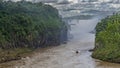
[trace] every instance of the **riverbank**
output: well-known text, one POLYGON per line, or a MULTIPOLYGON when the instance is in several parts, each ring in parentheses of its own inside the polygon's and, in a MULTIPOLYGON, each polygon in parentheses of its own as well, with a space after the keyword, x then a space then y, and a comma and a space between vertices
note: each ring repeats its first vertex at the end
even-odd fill
POLYGON ((120 14, 118 13, 116 14, 115 14, 111 16, 107 17, 104 19, 99 23, 98 24, 96 27, 96 33, 95 44, 95 48, 93 52, 92 57, 98 59, 105 61, 113 62, 116 63, 120 63, 120 45, 119 47, 120 43, 119 44, 120 36, 120 27, 119 29, 120 25, 120 19, 119 21, 120 17, 120 14))
POLYGON ((93 60, 90 55, 93 54, 87 50, 94 48, 92 47, 94 47, 94 38, 95 38, 93 33, 88 33, 91 31, 92 31, 97 23, 98 19, 94 18, 96 19, 84 20, 79 20, 79 22, 75 19, 70 22, 71 23, 76 24, 74 25, 73 26, 71 30, 73 32, 74 38, 70 40, 67 44, 62 44, 59 46, 51 47, 45 48, 41 50, 40 49, 36 52, 32 53, 31 56, 26 59, 18 61, 16 61, 12 63, 8 63, 9 66, 11 66, 11 68, 19 67, 26 68, 31 68, 29 67, 36 68, 40 68, 38 67, 45 68, 78 68, 76 67, 85 68, 94 68, 95 66, 94 58, 93 60), (80 53, 78 54, 74 53, 76 52, 77 49, 80 53), (84 32, 83 30, 84 28, 84 32), (90 26, 92 27, 89 27, 90 26))
POLYGON ((67 27, 67 23, 63 22, 59 14, 57 9, 49 5, 46 5, 40 2, 36 3, 31 2, 22 0, 22 1, 15 2, 9 1, 0 1, 0 63, 2 62, 6 62, 8 61, 21 59, 25 53, 28 53, 38 48, 40 48, 52 46, 57 46, 63 43, 67 42, 67 34, 68 30, 67 27))
POLYGON ((24 57, 27 57, 24 55, 26 55, 33 51, 33 49, 25 48, 17 48, 15 49, 7 49, 9 50, 0 49, 0 63, 11 61, 15 60, 19 60, 24 57))

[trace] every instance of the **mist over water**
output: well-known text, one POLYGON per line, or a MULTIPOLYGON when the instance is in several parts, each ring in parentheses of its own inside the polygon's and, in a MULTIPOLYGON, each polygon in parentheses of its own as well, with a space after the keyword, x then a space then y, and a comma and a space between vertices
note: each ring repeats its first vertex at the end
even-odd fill
POLYGON ((46 0, 36 0, 36 2, 40 1, 42 2, 46 2, 44 3, 49 4, 55 7, 59 10, 60 15, 62 15, 62 18, 68 18, 66 19, 74 18, 78 18, 82 19, 83 17, 90 18, 93 16, 95 16, 99 14, 102 15, 100 14, 105 15, 107 14, 105 13, 110 14, 108 13, 112 14, 111 13, 120 11, 120 4, 119 0, 48 0, 50 1, 46 0))

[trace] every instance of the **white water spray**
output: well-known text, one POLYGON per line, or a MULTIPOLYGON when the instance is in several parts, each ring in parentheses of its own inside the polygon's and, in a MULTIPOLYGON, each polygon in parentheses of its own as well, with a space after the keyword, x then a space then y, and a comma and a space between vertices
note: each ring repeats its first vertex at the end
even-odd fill
POLYGON ((80 1, 76 0, 67 0, 70 2, 74 3, 78 3, 80 1))

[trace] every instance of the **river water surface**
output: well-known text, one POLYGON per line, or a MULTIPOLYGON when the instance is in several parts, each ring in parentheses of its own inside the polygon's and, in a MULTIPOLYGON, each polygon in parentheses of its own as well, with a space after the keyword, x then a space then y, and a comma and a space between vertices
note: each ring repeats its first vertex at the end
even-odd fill
MULTIPOLYGON (((64 4, 65 3, 60 4, 56 3, 48 3, 58 9, 60 14, 65 22, 69 24, 71 28, 69 32, 69 40, 67 44, 63 44, 59 46, 54 47, 50 47, 40 50, 36 51, 38 52, 33 53, 31 57, 23 58, 22 60, 8 63, 6 63, 8 67, 9 68, 120 68, 120 64, 117 64, 105 62, 98 60, 92 58, 91 56, 92 52, 89 52, 89 50, 94 48, 95 35, 94 33, 96 24, 103 18, 107 16, 112 14, 114 12, 119 11, 119 7, 120 5, 116 3, 110 3, 92 2, 91 3, 85 2, 81 3, 73 2, 74 3, 70 3, 64 4), (79 51, 78 55, 77 53, 76 55, 76 51, 79 51)), ((3 65, 5 65, 4 63, 3 65)), ((5 68, 7 68, 6 66, 5 68)))

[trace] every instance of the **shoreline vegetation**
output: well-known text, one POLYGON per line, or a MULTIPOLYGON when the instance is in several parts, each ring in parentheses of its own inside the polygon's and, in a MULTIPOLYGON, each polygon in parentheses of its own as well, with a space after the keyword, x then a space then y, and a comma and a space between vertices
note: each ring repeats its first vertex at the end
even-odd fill
POLYGON ((49 5, 46 5, 42 3, 41 2, 37 3, 28 2, 24 0, 16 2, 8 1, 4 1, 0 0, 0 63, 9 61, 14 60, 16 60, 21 59, 21 58, 24 53, 28 53, 35 50, 35 49, 40 48, 51 46, 56 46, 61 44, 62 43, 66 43, 67 41, 67 34, 68 30, 67 23, 63 22, 61 17, 59 15, 58 10, 49 5))
POLYGON ((95 44, 95 48, 93 52, 92 57, 98 59, 105 61, 116 63, 120 63, 120 15, 119 13, 115 13, 117 14, 114 14, 111 16, 106 17, 105 19, 101 20, 102 21, 98 23, 96 27, 96 33, 95 44))

